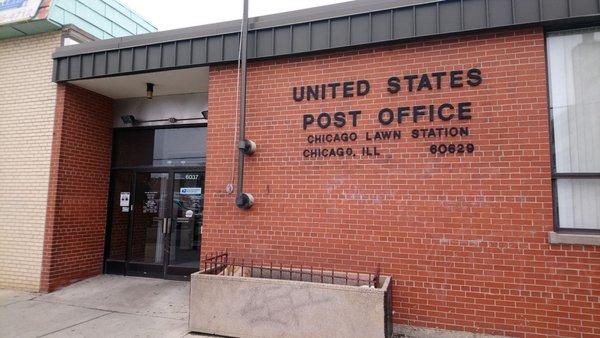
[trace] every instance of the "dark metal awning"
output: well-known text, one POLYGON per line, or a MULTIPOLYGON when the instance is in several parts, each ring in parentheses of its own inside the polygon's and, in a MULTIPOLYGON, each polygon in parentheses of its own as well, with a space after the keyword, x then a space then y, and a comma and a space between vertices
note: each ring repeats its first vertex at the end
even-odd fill
MULTIPOLYGON (((551 26, 573 27, 579 24, 600 24, 600 0, 445 0, 441 1, 423 0, 360 0, 338 4, 260 17, 250 18, 248 41, 248 59, 257 59, 315 52, 379 43, 385 43, 417 38, 495 28, 536 24, 551 26)), ((208 65, 238 60, 240 20, 221 23, 113 39, 58 48, 54 54, 54 69, 53 80, 57 82, 208 65)))

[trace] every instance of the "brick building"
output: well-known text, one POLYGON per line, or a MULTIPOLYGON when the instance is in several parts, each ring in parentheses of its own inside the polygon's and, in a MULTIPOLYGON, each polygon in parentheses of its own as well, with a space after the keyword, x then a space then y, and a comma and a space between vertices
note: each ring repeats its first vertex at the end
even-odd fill
POLYGON ((402 333, 412 326, 510 336, 600 336, 600 153, 597 146, 600 124, 597 99, 600 95, 600 4, 594 0, 478 0, 416 1, 360 1, 250 19, 246 136, 257 143, 257 152, 244 160, 244 189, 256 198, 253 207, 244 211, 236 206, 237 150, 239 21, 59 48, 54 54, 54 81, 58 83, 41 289, 48 291, 101 272, 184 279, 198 269, 198 254, 228 249, 232 256, 306 266, 327 266, 350 271, 370 271, 378 266, 393 278, 393 322, 402 333))
POLYGON ((0 286, 35 291, 40 289, 45 226, 47 210, 49 177, 56 105, 57 87, 52 81, 52 53, 59 46, 105 38, 155 31, 155 28, 116 1, 110 0, 79 1, 21 0, 0 1, 0 231, 0 286))

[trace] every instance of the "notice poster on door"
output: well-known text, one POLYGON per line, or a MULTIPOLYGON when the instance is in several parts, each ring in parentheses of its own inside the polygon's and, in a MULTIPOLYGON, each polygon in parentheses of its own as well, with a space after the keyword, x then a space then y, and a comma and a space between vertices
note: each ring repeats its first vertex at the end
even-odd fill
POLYGON ((145 198, 142 210, 143 213, 148 213, 153 214, 158 213, 159 204, 158 197, 158 193, 156 192, 145 192, 145 198))
POLYGON ((120 195, 120 206, 123 207, 129 207, 130 203, 130 192, 121 192, 120 195))

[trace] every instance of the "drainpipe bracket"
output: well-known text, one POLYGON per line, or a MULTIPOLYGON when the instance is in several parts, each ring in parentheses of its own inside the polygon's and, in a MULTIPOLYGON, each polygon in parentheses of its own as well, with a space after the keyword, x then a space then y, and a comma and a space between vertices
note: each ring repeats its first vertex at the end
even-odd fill
POLYGON ((243 209, 250 209, 254 203, 254 198, 251 194, 247 193, 240 193, 236 198, 236 204, 238 208, 243 209))
POLYGON ((255 153, 257 147, 255 142, 251 140, 245 139, 245 140, 239 142, 238 149, 240 150, 246 155, 251 155, 255 153))

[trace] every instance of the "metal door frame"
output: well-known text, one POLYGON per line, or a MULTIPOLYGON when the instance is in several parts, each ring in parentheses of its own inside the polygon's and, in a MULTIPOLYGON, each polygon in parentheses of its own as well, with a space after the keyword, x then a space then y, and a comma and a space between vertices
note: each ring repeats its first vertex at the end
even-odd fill
MULTIPOLYGON (((109 253, 111 236, 114 192, 114 175, 118 172, 125 172, 129 171, 131 175, 129 189, 131 196, 131 200, 134 208, 139 207, 136 202, 136 187, 137 175, 140 173, 167 173, 169 176, 167 184, 167 194, 166 198, 167 208, 166 214, 169 221, 173 225, 173 190, 175 173, 198 173, 203 176, 206 183, 205 166, 159 167, 145 166, 143 167, 131 167, 115 168, 111 170, 111 174, 108 209, 108 213, 105 238, 105 245, 103 263, 103 272, 111 274, 120 274, 132 276, 149 277, 179 280, 189 280, 189 275, 199 269, 200 261, 197 268, 169 267, 170 231, 166 233, 163 239, 163 264, 139 263, 131 263, 131 257, 133 230, 133 212, 130 211, 127 228, 127 244, 125 259, 124 261, 112 260, 107 258, 109 253)), ((201 254, 199 251, 198 258, 200 260, 201 254)), ((202 221, 199 226, 202 227, 202 221)), ((199 249, 201 252, 201 243, 199 249)))

